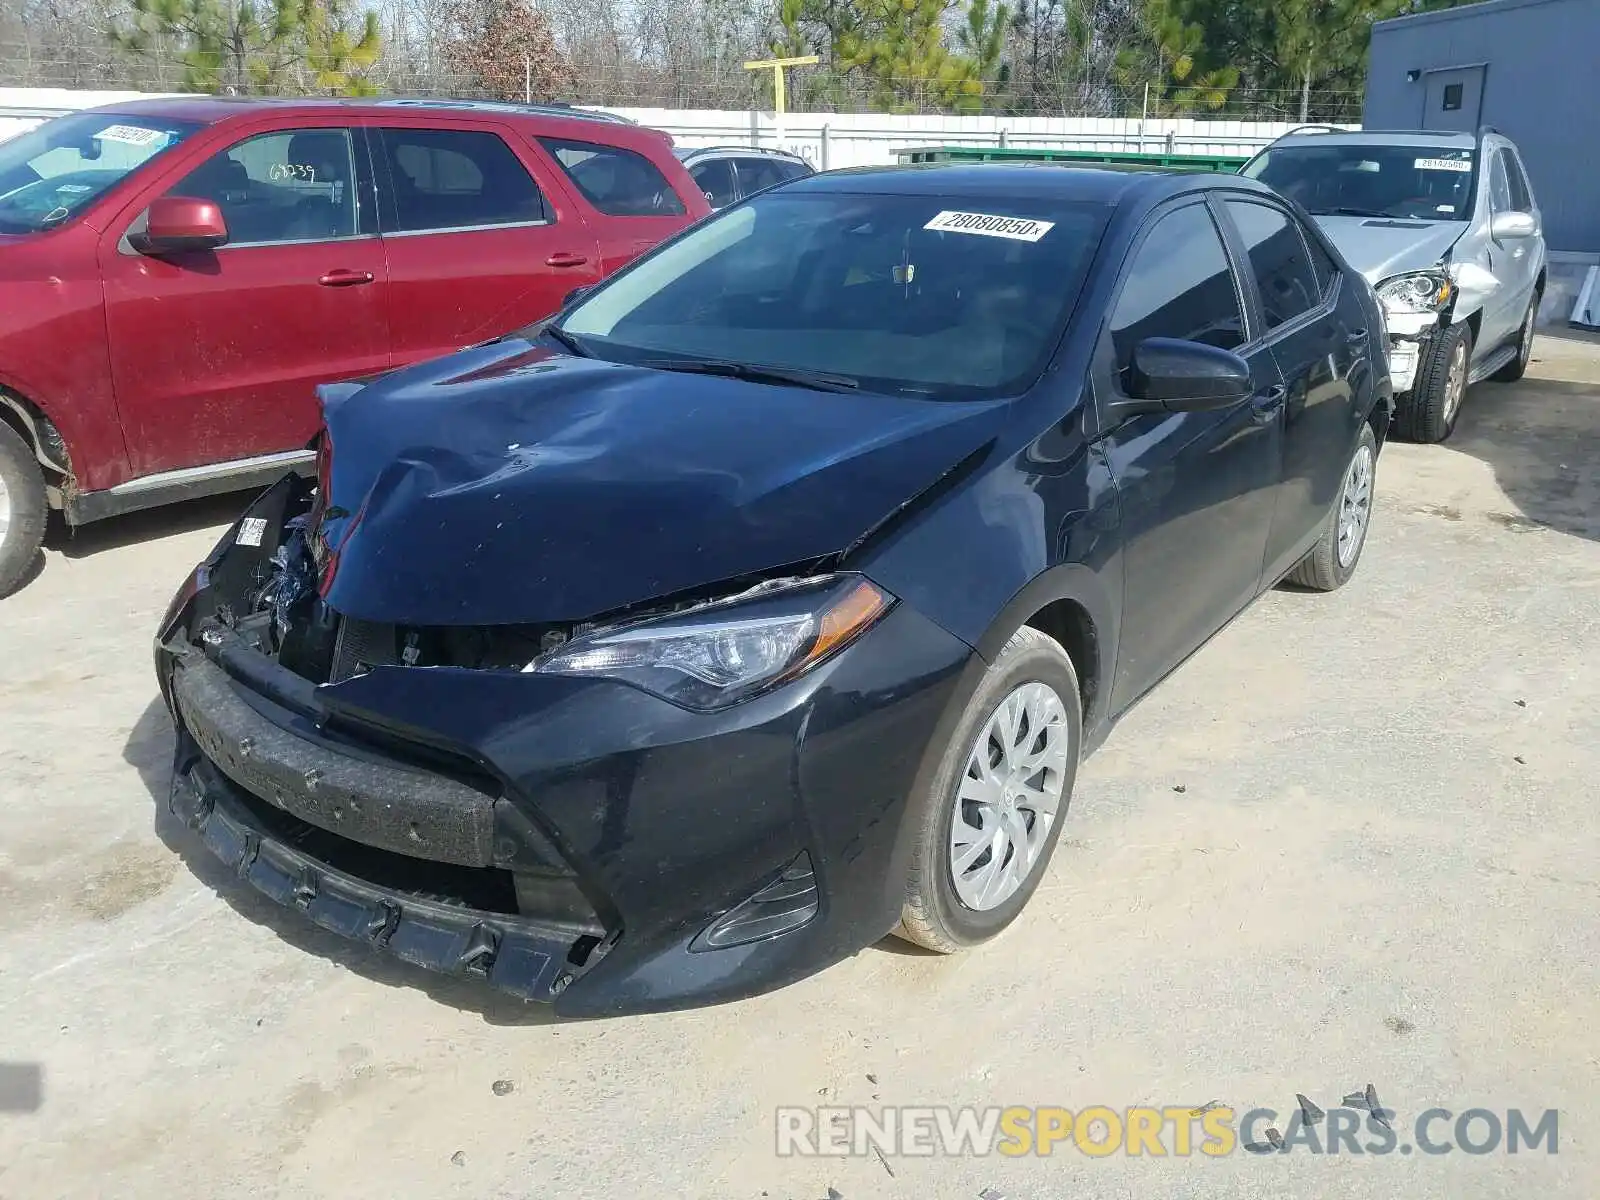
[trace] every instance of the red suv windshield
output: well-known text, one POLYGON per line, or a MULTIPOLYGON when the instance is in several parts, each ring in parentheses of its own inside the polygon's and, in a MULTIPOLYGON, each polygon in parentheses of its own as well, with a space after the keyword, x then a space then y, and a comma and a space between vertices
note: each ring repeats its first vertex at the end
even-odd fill
POLYGON ((87 112, 57 118, 0 144, 0 233, 21 234, 44 231, 64 223, 140 166, 183 141, 202 126, 196 123, 156 117, 87 112))

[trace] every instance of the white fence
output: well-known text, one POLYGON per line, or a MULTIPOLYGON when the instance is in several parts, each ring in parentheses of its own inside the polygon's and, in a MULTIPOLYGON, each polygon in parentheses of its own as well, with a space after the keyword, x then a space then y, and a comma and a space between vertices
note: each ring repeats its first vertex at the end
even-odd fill
POLYGON ((1145 120, 1133 119, 859 114, 785 114, 781 126, 771 112, 753 112, 618 108, 609 110, 668 132, 680 146, 753 145, 781 148, 802 155, 818 169, 894 163, 896 149, 933 146, 996 146, 1124 152, 1249 155, 1296 124, 1193 119, 1145 120))
MULTIPOLYGON (((786 114, 781 124, 771 112, 620 108, 610 110, 669 133, 680 146, 753 145, 784 148, 800 154, 819 169, 893 163, 896 149, 944 145, 993 146, 1246 156, 1292 127, 1292 123, 1241 122, 1197 119, 1142 120, 1134 119, 858 114, 786 114)), ((0 88, 0 140, 31 127, 49 115, 138 97, 139 93, 0 88)))

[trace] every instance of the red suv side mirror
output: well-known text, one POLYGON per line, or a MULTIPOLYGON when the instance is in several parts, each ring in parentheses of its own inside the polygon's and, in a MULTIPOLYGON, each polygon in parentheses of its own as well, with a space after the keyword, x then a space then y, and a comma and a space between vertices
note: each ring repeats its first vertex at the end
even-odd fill
POLYGON ((225 244, 228 239, 228 230, 219 206, 212 200, 178 196, 163 196, 152 202, 147 212, 147 226, 137 248, 146 253, 174 252, 213 249, 225 244))

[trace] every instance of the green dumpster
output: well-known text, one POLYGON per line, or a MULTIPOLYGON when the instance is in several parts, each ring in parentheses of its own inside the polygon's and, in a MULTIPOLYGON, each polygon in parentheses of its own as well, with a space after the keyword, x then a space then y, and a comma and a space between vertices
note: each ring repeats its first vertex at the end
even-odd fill
POLYGON ((1018 147, 930 146, 894 150, 899 164, 996 161, 1011 162, 1044 161, 1069 165, 1100 166, 1126 170, 1164 170, 1235 173, 1248 161, 1248 156, 1115 152, 1018 147))

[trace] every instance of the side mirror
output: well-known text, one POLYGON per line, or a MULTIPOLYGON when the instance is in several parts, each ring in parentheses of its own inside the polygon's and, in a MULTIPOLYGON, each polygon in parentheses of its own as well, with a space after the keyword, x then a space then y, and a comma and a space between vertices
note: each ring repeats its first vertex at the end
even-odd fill
POLYGON ((228 230, 218 204, 210 200, 177 196, 164 196, 153 201, 147 211, 147 225, 135 248, 145 253, 155 254, 214 249, 228 242, 228 230))
POLYGON ((1144 408, 1161 408, 1171 412, 1206 411, 1229 407, 1247 398, 1253 392, 1250 365, 1237 354, 1198 342, 1167 338, 1148 338, 1137 345, 1132 356, 1127 380, 1129 395, 1144 408))
POLYGON ((1490 225, 1490 235, 1497 240, 1509 240, 1530 237, 1536 233, 1537 229, 1534 217, 1530 213, 1511 211, 1494 213, 1490 225))

